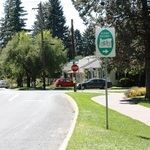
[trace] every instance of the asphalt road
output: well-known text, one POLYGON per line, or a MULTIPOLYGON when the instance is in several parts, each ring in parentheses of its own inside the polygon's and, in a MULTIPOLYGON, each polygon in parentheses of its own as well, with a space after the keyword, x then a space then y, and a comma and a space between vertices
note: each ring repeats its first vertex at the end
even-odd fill
POLYGON ((0 89, 0 150, 58 150, 66 137, 74 117, 74 112, 72 108, 66 99, 61 96, 64 91, 22 91, 6 90, 0 89))

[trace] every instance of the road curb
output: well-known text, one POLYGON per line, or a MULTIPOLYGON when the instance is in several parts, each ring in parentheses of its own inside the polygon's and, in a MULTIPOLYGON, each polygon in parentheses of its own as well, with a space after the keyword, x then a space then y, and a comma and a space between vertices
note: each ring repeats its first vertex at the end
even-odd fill
POLYGON ((74 120, 73 118, 72 124, 70 128, 66 138, 64 139, 63 143, 60 147, 59 150, 66 150, 68 143, 74 130, 76 122, 78 115, 78 111, 79 113, 78 108, 76 103, 69 95, 65 94, 62 94, 63 97, 66 98, 67 101, 69 102, 75 113, 74 120))

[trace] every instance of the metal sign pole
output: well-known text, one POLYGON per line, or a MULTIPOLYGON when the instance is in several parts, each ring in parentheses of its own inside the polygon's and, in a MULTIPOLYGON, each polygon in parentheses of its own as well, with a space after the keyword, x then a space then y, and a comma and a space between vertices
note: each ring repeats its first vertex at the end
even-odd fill
POLYGON ((106 95, 106 129, 110 128, 109 127, 108 122, 108 95, 107 86, 108 88, 107 81, 107 58, 110 57, 114 57, 116 56, 115 47, 115 28, 113 27, 109 28, 96 28, 96 56, 102 58, 100 57, 105 57, 105 79, 106 77, 105 81, 106 95))
POLYGON ((108 88, 107 81, 107 57, 105 57, 105 87, 106 101, 106 129, 110 128, 109 127, 108 118, 108 90, 107 86, 108 88))

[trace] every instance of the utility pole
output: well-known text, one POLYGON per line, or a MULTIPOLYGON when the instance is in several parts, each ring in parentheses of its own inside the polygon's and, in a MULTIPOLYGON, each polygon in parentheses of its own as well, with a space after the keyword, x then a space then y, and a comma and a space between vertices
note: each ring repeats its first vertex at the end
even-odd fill
MULTIPOLYGON (((73 64, 75 64, 75 60, 74 62, 75 56, 75 52, 74 39, 74 30, 73 23, 73 19, 71 19, 71 30, 72 44, 72 54, 73 64)), ((75 93, 77 91, 76 84, 76 74, 74 71, 73 76, 74 90, 75 93)))
POLYGON ((71 19, 71 30, 72 44, 72 59, 76 58, 75 57, 75 52, 74 39, 74 30, 73 23, 73 19, 71 19))
POLYGON ((46 89, 45 78, 45 54, 44 45, 43 30, 43 25, 44 21, 43 20, 43 11, 42 4, 40 1, 39 8, 32 8, 35 9, 39 9, 40 20, 40 24, 41 38, 41 55, 42 67, 42 71, 43 85, 43 89, 45 90, 46 89))
POLYGON ((42 6, 41 1, 39 6, 40 12, 40 22, 41 36, 41 46, 42 60, 42 65, 43 79, 43 89, 45 90, 46 89, 45 78, 45 55, 44 44, 43 31, 43 12, 42 8, 43 10, 42 6))

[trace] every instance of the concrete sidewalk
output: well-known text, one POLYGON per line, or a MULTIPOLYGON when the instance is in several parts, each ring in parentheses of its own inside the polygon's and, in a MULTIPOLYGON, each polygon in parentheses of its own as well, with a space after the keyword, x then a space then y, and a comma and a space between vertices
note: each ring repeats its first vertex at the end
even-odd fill
MULTIPOLYGON (((130 102, 123 99, 124 95, 123 93, 108 93, 108 106, 109 108, 114 110, 120 113, 130 117, 134 119, 138 120, 150 126, 150 108, 149 108, 142 106, 132 103, 128 103, 130 102)), ((106 106, 106 97, 104 96, 97 96, 99 97, 95 97, 91 99, 96 102, 105 106, 106 106)))

